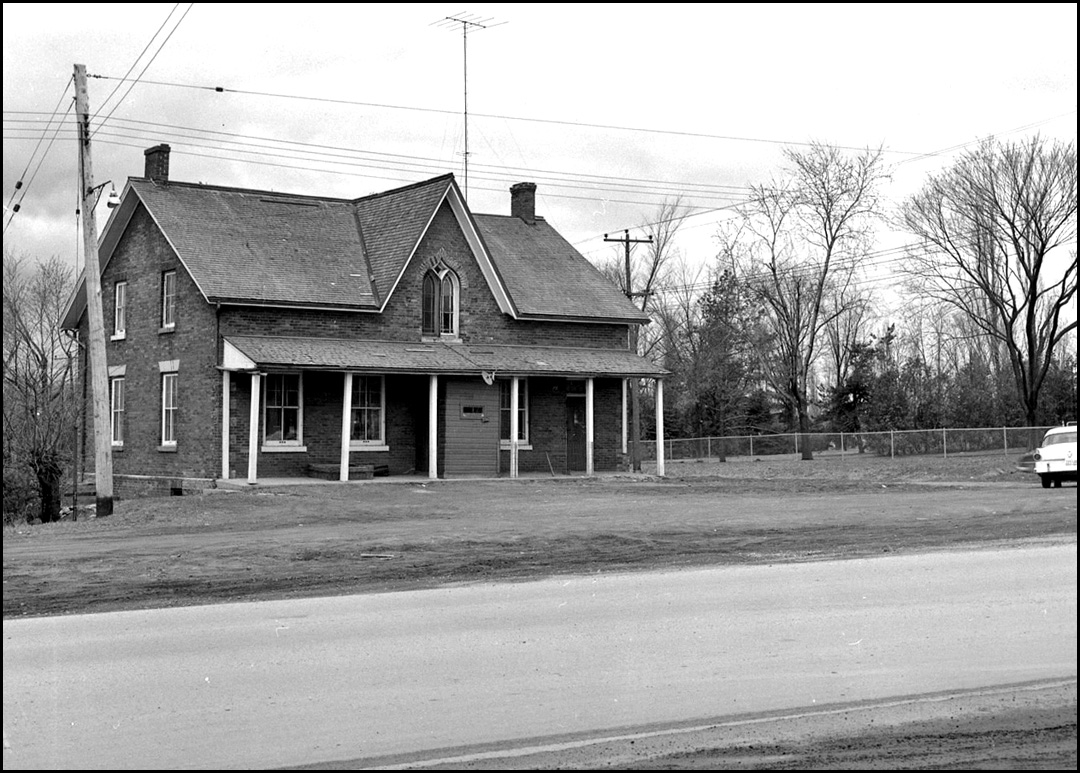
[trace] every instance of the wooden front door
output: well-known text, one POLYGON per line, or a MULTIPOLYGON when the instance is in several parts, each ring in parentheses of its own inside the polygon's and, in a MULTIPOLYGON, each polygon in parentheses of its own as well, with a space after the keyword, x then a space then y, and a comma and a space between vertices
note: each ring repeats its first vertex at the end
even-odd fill
POLYGON ((585 399, 584 395, 568 395, 566 404, 567 428, 567 471, 573 472, 586 470, 586 420, 585 399))
POLYGON ((445 457, 442 468, 446 476, 494 476, 498 475, 500 414, 499 391, 494 385, 488 385, 478 379, 466 381, 447 380, 444 406, 445 414, 445 457))

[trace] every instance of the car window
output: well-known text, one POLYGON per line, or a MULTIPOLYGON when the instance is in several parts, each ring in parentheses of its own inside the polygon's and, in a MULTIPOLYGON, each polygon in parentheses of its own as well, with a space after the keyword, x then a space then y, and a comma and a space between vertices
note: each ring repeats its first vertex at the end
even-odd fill
POLYGON ((1077 443, 1077 431, 1070 432, 1064 432, 1053 434, 1048 434, 1044 438, 1042 445, 1045 446, 1068 443, 1077 443))

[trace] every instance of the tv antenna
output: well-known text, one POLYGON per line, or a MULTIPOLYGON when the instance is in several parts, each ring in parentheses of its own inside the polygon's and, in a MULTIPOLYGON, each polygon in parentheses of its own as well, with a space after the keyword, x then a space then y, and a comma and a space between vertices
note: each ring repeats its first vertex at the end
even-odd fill
POLYGON ((469 139, 468 134, 468 88, 467 43, 469 30, 477 31, 504 24, 508 22, 494 22, 494 17, 484 18, 479 15, 465 12, 461 12, 455 15, 443 17, 431 25, 453 30, 459 25, 463 35, 464 99, 464 109, 463 113, 464 123, 464 195, 467 202, 468 190, 469 139))

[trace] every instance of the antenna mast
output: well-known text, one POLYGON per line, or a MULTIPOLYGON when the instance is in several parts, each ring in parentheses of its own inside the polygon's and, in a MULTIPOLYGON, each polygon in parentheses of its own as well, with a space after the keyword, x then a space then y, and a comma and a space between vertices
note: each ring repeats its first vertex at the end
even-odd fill
POLYGON ((464 123, 464 195, 467 202, 468 195, 468 170, 469 158, 468 115, 468 88, 467 45, 468 33, 470 29, 481 30, 507 23, 503 22, 492 23, 494 17, 482 18, 478 15, 462 12, 453 16, 448 16, 433 23, 433 25, 449 29, 453 29, 456 25, 460 25, 463 38, 463 83, 464 109, 463 113, 464 123))

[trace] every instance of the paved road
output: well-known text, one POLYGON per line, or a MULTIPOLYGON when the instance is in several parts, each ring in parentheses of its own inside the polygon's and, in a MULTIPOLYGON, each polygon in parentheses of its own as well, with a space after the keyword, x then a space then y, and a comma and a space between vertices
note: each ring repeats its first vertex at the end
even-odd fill
POLYGON ((901 556, 878 559, 565 578, 528 583, 454 587, 416 592, 4 621, 4 768, 268 767, 419 753, 436 757, 457 746, 508 745, 532 739, 918 694, 1076 676, 1076 545, 901 556))

